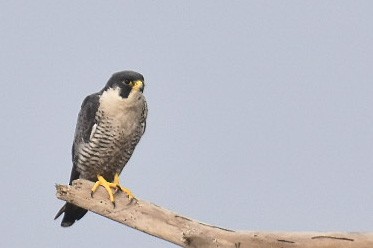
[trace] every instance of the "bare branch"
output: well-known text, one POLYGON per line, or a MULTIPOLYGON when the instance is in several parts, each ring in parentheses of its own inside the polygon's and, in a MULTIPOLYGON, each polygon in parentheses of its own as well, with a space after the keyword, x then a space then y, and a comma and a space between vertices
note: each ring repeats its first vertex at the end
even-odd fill
POLYGON ((373 233, 331 233, 309 232, 266 232, 244 231, 234 231, 202 223, 180 215, 156 205, 138 199, 130 202, 124 193, 120 192, 116 193, 116 207, 114 208, 108 197, 107 192, 100 187, 92 199, 89 193, 94 183, 84 180, 75 180, 72 186, 64 185, 57 185, 57 198, 71 203, 128 226, 183 247, 196 247, 203 248, 207 247, 258 248, 342 248, 373 248, 373 233))

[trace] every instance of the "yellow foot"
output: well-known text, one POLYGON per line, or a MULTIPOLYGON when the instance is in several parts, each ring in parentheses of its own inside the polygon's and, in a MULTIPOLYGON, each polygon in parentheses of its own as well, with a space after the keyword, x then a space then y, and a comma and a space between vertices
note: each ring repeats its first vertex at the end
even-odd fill
POLYGON ((114 180, 112 184, 114 184, 115 185, 117 189, 121 190, 121 191, 126 193, 129 199, 131 200, 135 198, 134 194, 127 188, 124 187, 120 185, 119 175, 116 173, 114 177, 114 180))
POLYGON ((115 208, 115 205, 114 194, 116 191, 118 189, 126 193, 129 199, 131 200, 134 198, 135 198, 132 192, 128 189, 120 185, 119 175, 116 173, 114 177, 114 181, 111 183, 107 181, 101 176, 97 175, 98 180, 95 184, 91 190, 91 196, 92 198, 95 191, 96 191, 99 186, 103 186, 106 190, 108 192, 110 201, 113 203, 113 204, 115 208), (112 189, 115 189, 114 193, 113 193, 112 189))

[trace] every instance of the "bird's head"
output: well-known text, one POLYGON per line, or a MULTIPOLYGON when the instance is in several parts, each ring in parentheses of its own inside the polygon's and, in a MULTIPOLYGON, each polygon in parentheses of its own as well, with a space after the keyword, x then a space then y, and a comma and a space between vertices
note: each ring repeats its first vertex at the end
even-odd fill
POLYGON ((144 78, 141 74, 134 71, 123 71, 115 73, 114 73, 107 83, 104 89, 103 88, 104 91, 110 88, 119 88, 120 90, 120 96, 124 98, 127 98, 131 91, 138 91, 143 92, 145 86, 144 82, 144 78))

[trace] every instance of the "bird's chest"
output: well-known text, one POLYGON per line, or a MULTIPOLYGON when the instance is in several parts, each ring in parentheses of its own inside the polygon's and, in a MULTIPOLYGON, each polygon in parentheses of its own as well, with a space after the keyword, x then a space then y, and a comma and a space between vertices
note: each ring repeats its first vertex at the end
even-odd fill
POLYGON ((140 124, 141 120, 141 110, 143 104, 141 100, 141 96, 136 97, 134 96, 124 99, 116 94, 109 94, 101 96, 100 105, 97 113, 96 120, 97 126, 103 130, 105 134, 112 137, 115 136, 118 138, 123 138, 130 135, 134 133, 140 124))

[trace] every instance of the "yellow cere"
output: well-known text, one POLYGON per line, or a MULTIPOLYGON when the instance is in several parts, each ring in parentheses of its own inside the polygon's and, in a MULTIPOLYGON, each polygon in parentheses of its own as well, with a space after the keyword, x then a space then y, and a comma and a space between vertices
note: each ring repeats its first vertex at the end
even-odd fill
POLYGON ((132 86, 133 90, 140 91, 143 87, 143 82, 139 80, 132 82, 129 84, 132 86))

